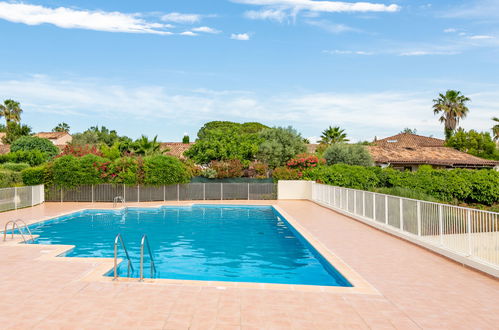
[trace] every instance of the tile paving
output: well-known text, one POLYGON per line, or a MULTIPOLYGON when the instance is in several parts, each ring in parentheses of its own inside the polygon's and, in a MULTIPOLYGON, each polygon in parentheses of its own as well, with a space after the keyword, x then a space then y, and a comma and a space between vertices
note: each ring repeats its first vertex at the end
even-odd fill
MULTIPOLYGON (((499 281, 455 263, 414 245, 379 231, 359 222, 307 201, 268 201, 249 204, 275 204, 295 219, 306 230, 374 287, 380 294, 363 294, 320 292, 267 287, 262 288, 206 285, 96 281, 85 281, 84 277, 98 266, 98 262, 61 262, 39 257, 57 248, 50 246, 19 246, 0 243, 0 328, 7 329, 261 329, 499 329, 499 281)), ((111 207, 111 204, 46 203, 40 206, 0 214, 1 229, 9 219, 18 218, 31 222, 84 208, 111 207)))

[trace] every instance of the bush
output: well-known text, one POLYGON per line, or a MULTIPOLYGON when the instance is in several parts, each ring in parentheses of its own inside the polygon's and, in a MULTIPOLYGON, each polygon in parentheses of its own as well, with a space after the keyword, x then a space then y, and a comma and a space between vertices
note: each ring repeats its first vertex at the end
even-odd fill
POLYGON ((330 146, 326 149, 324 153, 324 157, 328 165, 343 163, 349 165, 372 166, 373 162, 371 157, 368 151, 364 146, 355 144, 355 145, 344 144, 338 143, 330 146))
POLYGON ((52 168, 53 183, 65 187, 71 188, 79 185, 104 183, 99 167, 108 160, 94 155, 89 154, 89 155, 79 158, 69 155, 60 157, 54 160, 52 168))
POLYGON ((86 155, 91 154, 101 157, 103 157, 103 153, 94 145, 66 145, 60 155, 60 157, 67 155, 71 155, 77 157, 82 157, 86 155))
POLYGON ((32 136, 23 136, 14 141, 11 146, 11 152, 16 152, 21 150, 24 151, 33 151, 37 150, 41 152, 45 153, 51 157, 55 156, 59 153, 59 149, 51 142, 47 139, 40 138, 32 136))
POLYGON ((13 163, 27 163, 32 166, 37 166, 47 161, 50 157, 49 155, 38 150, 28 151, 19 150, 21 151, 11 152, 6 154, 0 155, 0 163, 12 162, 13 163))
POLYGON ((307 168, 311 168, 316 167, 320 164, 324 164, 326 160, 322 159, 318 159, 320 158, 318 156, 304 153, 304 154, 297 155, 297 156, 289 161, 288 160, 287 166, 290 168, 294 168, 296 169, 303 170, 307 168))
POLYGON ((306 146, 302 138, 298 132, 291 127, 286 128, 280 127, 263 130, 259 135, 263 142, 259 146, 257 157, 259 160, 269 165, 269 167, 274 168, 285 165, 290 159, 297 155, 306 151, 306 146))
POLYGON ((9 162, 1 165, 1 168, 12 171, 19 172, 25 169, 30 167, 30 165, 25 163, 13 163, 9 162))
POLYGON ((185 165, 177 158, 169 156, 157 155, 153 156, 144 157, 144 184, 157 185, 168 184, 185 183, 189 182, 190 178, 189 172, 185 165))
POLYGON ((384 194, 391 195, 408 198, 427 201, 434 202, 441 202, 436 198, 423 192, 407 188, 399 187, 385 187, 381 188, 378 188, 373 191, 384 194))
POLYGON ((234 159, 233 160, 223 161, 212 161, 210 164, 210 168, 216 171, 217 175, 217 178, 221 179, 222 178, 230 178, 241 177, 243 174, 243 169, 244 167, 240 160, 234 159))
POLYGON ((206 178, 213 179, 217 178, 217 171, 211 168, 206 168, 201 171, 201 176, 205 177, 206 178))
POLYGON ((25 169, 21 172, 23 184, 28 186, 33 185, 37 185, 47 183, 47 167, 45 166, 40 166, 38 167, 33 167, 25 169))
POLYGON ((261 179, 264 178, 268 178, 269 172, 269 168, 267 164, 261 162, 255 161, 250 164, 248 168, 245 172, 245 176, 249 177, 253 177, 261 179))
POLYGON ((378 186, 380 181, 377 174, 377 170, 371 167, 355 166, 351 166, 344 164, 337 164, 330 166, 323 166, 315 168, 311 168, 303 172, 303 177, 304 179, 316 181, 322 183, 343 187, 365 190, 369 190, 378 186))
POLYGON ((0 187, 9 187, 18 186, 22 184, 22 177, 20 172, 16 172, 5 169, 0 169, 0 187))
POLYGON ((302 174, 299 170, 295 169, 291 169, 286 167, 278 167, 272 171, 272 177, 274 182, 276 182, 280 180, 298 180, 302 178, 302 174))

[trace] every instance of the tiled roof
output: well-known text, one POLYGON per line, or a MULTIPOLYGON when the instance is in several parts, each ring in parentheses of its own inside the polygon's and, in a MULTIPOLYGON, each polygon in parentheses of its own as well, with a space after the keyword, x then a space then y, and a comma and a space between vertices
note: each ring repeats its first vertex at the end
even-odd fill
POLYGON ((70 134, 67 132, 40 132, 34 135, 38 137, 40 138, 51 139, 57 139, 61 137, 70 134))
POLYGON ((384 147, 444 147, 445 141, 437 138, 422 136, 414 134, 406 133, 402 133, 372 142, 377 146, 384 147))
POLYGON ((164 149, 168 148, 170 150, 165 154, 177 157, 183 159, 187 157, 183 156, 184 152, 188 150, 194 143, 185 144, 180 142, 168 142, 164 143, 161 143, 161 148, 164 149))
POLYGON ((410 164, 419 165, 424 164, 448 166, 461 167, 480 167, 485 166, 487 167, 499 165, 499 161, 483 159, 448 147, 416 147, 412 148, 396 147, 392 146, 388 147, 372 146, 367 146, 368 149, 373 159, 376 163, 399 164, 410 164))

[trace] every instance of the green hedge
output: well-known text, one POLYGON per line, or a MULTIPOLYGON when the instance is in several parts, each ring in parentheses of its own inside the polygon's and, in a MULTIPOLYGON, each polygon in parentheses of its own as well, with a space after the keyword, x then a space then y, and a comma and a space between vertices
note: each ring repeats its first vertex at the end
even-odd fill
POLYGON ((101 163, 105 163, 106 159, 92 154, 88 154, 80 158, 68 155, 55 159, 52 166, 52 179, 54 184, 64 187, 73 187, 86 184, 99 184, 105 182, 101 176, 98 167, 101 163))
POLYGON ((47 139, 40 138, 33 136, 24 136, 17 139, 12 143, 11 148, 11 152, 24 151, 39 151, 47 154, 52 157, 59 154, 59 150, 52 142, 47 139))
POLYGON ((0 169, 0 188, 4 188, 9 187, 18 186, 22 185, 22 177, 20 172, 11 171, 6 169, 0 169))
POLYGON ((190 180, 190 175, 187 168, 179 159, 169 156, 157 155, 144 158, 144 183, 152 185, 172 184, 179 183, 188 183, 190 180))
POLYGON ((33 167, 25 169, 21 172, 22 178, 23 183, 26 185, 37 185, 47 183, 47 175, 48 175, 46 166, 41 166, 37 167, 33 167))
POLYGON ((19 151, 7 153, 7 154, 0 155, 0 163, 5 163, 9 162, 18 163, 27 163, 32 166, 37 166, 47 161, 51 157, 46 153, 42 152, 38 150, 29 151, 19 150, 19 151))
POLYGON ((4 169, 13 171, 18 172, 30 167, 30 165, 25 163, 13 163, 9 162, 1 165, 0 167, 4 169))
POLYGON ((485 169, 479 170, 455 169, 451 170, 433 169, 429 166, 421 166, 418 171, 414 172, 407 171, 403 172, 392 169, 383 169, 376 167, 353 166, 342 164, 338 164, 331 166, 323 166, 316 168, 308 169, 303 172, 303 179, 311 180, 327 184, 363 190, 378 190, 382 188, 402 188, 404 189, 391 189, 407 195, 407 191, 412 191, 416 194, 428 195, 439 201, 456 203, 461 202, 491 205, 499 202, 499 172, 485 169))

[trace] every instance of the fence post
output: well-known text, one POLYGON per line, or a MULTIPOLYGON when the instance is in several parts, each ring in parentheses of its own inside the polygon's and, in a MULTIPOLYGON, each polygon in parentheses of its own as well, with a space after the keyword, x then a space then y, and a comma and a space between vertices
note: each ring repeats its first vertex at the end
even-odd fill
POLYGON ((420 236, 421 236, 421 208, 420 201, 417 201, 417 235, 420 236))
POLYGON ((388 225, 388 219, 389 221, 388 212, 388 197, 389 196, 385 195, 385 224, 388 225))
POLYGON ((92 183, 91 188, 91 198, 93 204, 95 202, 94 193, 94 186, 92 183))
POLYGON ((206 200, 206 183, 203 183, 203 200, 206 200))
POLYGON ((123 199, 125 203, 126 201, 126 186, 127 185, 123 184, 123 199))
POLYGON ((250 200, 250 184, 248 181, 247 188, 247 194, 248 198, 246 199, 250 200))
POLYGON ((63 201, 63 188, 61 187, 60 194, 60 198, 62 204, 63 201))
POLYGON ((472 239, 471 222, 471 210, 468 209, 467 212, 467 225, 468 243, 468 256, 472 256, 472 242, 471 244, 472 239))
POLYGON ((18 198, 17 189, 19 188, 15 187, 14 188, 14 209, 17 210, 18 206, 18 198))
POLYGON ((367 192, 363 191, 362 196, 362 204, 363 212, 363 216, 364 218, 366 213, 365 210, 365 200, 366 196, 365 193, 367 192))
POLYGON ((140 185, 137 185, 137 201, 139 204, 140 200, 140 185))
POLYGON ((373 192, 372 194, 373 198, 373 220, 376 221, 376 193, 373 192))
POLYGON ((354 197, 354 214, 357 214, 357 193, 354 189, 353 191, 354 197))
POLYGON ((166 202, 166 185, 163 185, 163 201, 166 202))
POLYGON ((180 199, 180 193, 179 184, 177 184, 177 201, 181 200, 180 199))
POLYGON ((333 195, 333 206, 337 207, 336 206, 336 187, 334 186, 332 187, 333 195))
POLYGON ((400 221, 400 230, 403 231, 404 231, 404 225, 403 208, 403 199, 401 198, 398 200, 400 201, 399 203, 400 221))
POLYGON ((349 192, 346 188, 345 190, 346 194, 345 193, 346 197, 346 207, 345 209, 348 213, 349 211, 349 192))
POLYGON ((223 183, 220 184, 221 190, 221 195, 220 200, 223 200, 223 183))
POLYGON ((442 205, 438 205, 439 221, 439 233, 440 245, 443 245, 443 209, 442 205))
POLYGON ((35 186, 31 186, 31 206, 35 205, 34 204, 34 196, 35 186))

